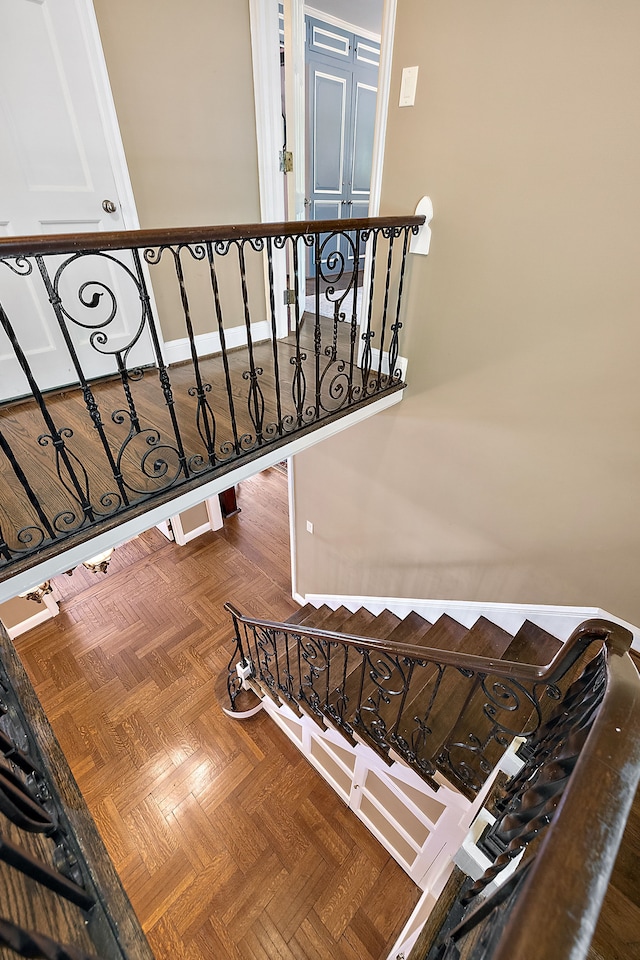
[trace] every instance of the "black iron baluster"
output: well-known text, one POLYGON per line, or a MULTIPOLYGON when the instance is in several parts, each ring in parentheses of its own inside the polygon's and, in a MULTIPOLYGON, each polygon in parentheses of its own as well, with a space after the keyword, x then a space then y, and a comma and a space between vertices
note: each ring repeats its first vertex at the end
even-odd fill
POLYGON ((320 285, 322 273, 320 233, 316 233, 314 237, 314 256, 315 268, 314 289, 315 303, 314 336, 315 380, 315 420, 320 419, 321 403, 321 383, 320 362, 322 350, 322 336, 320 306, 320 285))
MULTIPOLYGON (((36 255, 35 259, 47 293, 68 351, 75 369, 83 394, 84 402, 94 427, 99 437, 113 477, 118 489, 121 500, 121 504, 116 504, 116 509, 123 503, 126 507, 129 503, 121 471, 117 465, 107 437, 97 401, 85 375, 67 325, 61 303, 61 299, 51 280, 43 255, 36 255)), ((122 364, 121 356, 118 352, 117 360, 119 371, 122 364)), ((109 495, 107 494, 101 498, 101 502, 109 495)), ((56 272, 59 276, 62 267, 56 272)))
POLYGON ((376 392, 380 390, 381 386, 384 345, 390 293, 391 274, 393 255, 393 245, 395 233, 393 228, 387 228, 383 230, 383 236, 387 237, 389 242, 388 247, 387 266, 385 280, 385 288, 379 349, 376 392))
POLYGON ((263 375, 263 368, 256 365, 254 353, 248 290, 246 275, 245 240, 236 242, 241 283, 244 319, 246 332, 249 361, 249 370, 243 372, 242 378, 249 381, 249 387, 247 404, 249 413, 255 432, 255 442, 258 446, 263 444, 263 431, 264 411, 265 407, 264 396, 258 379, 263 375))
POLYGON ((396 371, 395 367, 399 351, 399 331, 402 327, 399 317, 400 313, 404 279, 406 265, 409 234, 409 228, 405 226, 403 244, 401 265, 397 297, 395 321, 391 326, 392 336, 389 352, 389 376, 390 380, 397 379, 401 376, 400 371, 396 371))
POLYGON ((6 918, 0 917, 0 946, 4 946, 23 957, 36 958, 42 958, 42 960, 100 960, 94 954, 90 955, 76 946, 60 944, 42 933, 26 930, 6 918))
MULTIPOLYGON (((169 412, 177 449, 181 471, 187 479, 189 475, 188 465, 175 409, 175 402, 168 370, 164 361, 157 330, 156 321, 153 315, 150 296, 147 287, 143 267, 138 248, 132 248, 132 254, 135 266, 144 311, 151 339, 158 371, 159 380, 163 394, 165 404, 169 412)), ((145 262, 154 263, 152 253, 149 249, 145 254, 145 262)))
MULTIPOLYGON (((361 363, 361 367, 362 387, 364 396, 368 395, 369 387, 368 379, 371 370, 372 356, 371 340, 375 337, 375 332, 371 329, 373 306, 375 287, 375 278, 377 247, 379 231, 374 229, 371 233, 373 237, 372 248, 370 280, 369 285, 369 300, 367 310, 367 323, 365 332, 361 335, 364 345, 361 363)), ((370 235, 369 231, 363 231, 363 237, 366 241, 370 235)))
POLYGON ((0 835, 0 861, 5 863, 62 897, 77 905, 84 910, 89 910, 94 904, 94 900, 80 887, 74 882, 68 879, 45 863, 33 857, 27 852, 0 835))
POLYGON ((350 352, 348 386, 348 398, 347 403, 352 403, 354 396, 354 388, 353 383, 355 355, 355 349, 357 338, 357 300, 358 286, 357 284, 360 260, 360 252, 361 232, 357 229, 356 234, 354 253, 353 283, 352 290, 352 309, 350 325, 350 352))
POLYGON ((56 538, 56 532, 49 521, 20 464, 14 454, 7 440, 0 429, 0 447, 7 458, 16 477, 38 517, 44 529, 52 540, 56 538))
POLYGON ((278 350, 278 343, 276 323, 273 258, 273 247, 272 240, 269 236, 266 240, 267 250, 268 275, 269 285, 269 305, 271 321, 271 334, 274 369, 277 421, 277 431, 278 435, 282 435, 283 431, 281 398, 281 388, 280 384, 278 350))
MULTIPOLYGON (((83 518, 77 526, 81 526, 86 521, 93 522, 96 516, 90 498, 88 475, 84 467, 77 457, 67 447, 64 440, 73 437, 73 431, 66 427, 58 429, 49 411, 39 387, 34 377, 27 359, 20 345, 4 308, 0 304, 0 322, 11 343, 15 355, 27 379, 49 433, 38 436, 38 442, 42 447, 47 446, 50 441, 54 446, 56 460, 56 471, 62 485, 81 507, 83 518), (73 459, 80 469, 83 483, 81 483, 72 464, 73 459), (61 463, 67 472, 68 482, 63 479, 61 463)), ((53 526, 59 532, 67 532, 59 529, 57 522, 63 522, 68 529, 78 518, 70 510, 63 510, 54 517, 53 526)))
MULTIPOLYGON (((188 336, 196 386, 189 388, 189 395, 197 398, 196 421, 196 427, 205 447, 210 465, 215 465, 216 458, 215 449, 216 421, 206 395, 211 391, 211 384, 203 380, 198 356, 181 258, 182 245, 175 248, 170 247, 174 260, 175 269, 180 291, 181 302, 188 336)), ((203 259, 205 250, 199 245, 193 250, 186 244, 187 249, 195 259, 203 259)), ((191 461, 195 466, 198 460, 191 457, 191 461)))
POLYGON ((219 290, 219 285, 215 263, 213 245, 209 240, 206 245, 213 296, 221 348, 221 353, 225 377, 228 404, 233 436, 233 450, 228 450, 228 441, 224 441, 221 445, 221 452, 225 455, 233 453, 239 454, 241 450, 239 440, 233 396, 231 377, 227 351, 222 309, 219 290))
MULTIPOLYGON (((300 345, 301 322, 300 311, 299 270, 299 259, 297 238, 292 238, 293 269, 295 304, 295 356, 290 359, 290 363, 295 367, 292 383, 292 397, 296 410, 297 426, 301 428, 304 424, 304 407, 306 396, 306 379, 303 368, 303 364, 308 355, 301 350, 300 345)), ((318 312, 317 310, 316 322, 318 322, 318 312)))

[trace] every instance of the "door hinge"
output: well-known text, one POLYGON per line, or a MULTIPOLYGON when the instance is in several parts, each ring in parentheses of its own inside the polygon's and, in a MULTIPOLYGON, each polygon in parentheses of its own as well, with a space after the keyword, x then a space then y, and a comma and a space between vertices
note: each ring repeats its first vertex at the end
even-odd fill
POLYGON ((293 172, 293 152, 284 150, 280 152, 280 171, 284 173, 288 173, 293 172))
POLYGON ((295 304, 296 300, 295 293, 295 289, 285 289, 283 293, 283 299, 285 305, 290 305, 295 304))

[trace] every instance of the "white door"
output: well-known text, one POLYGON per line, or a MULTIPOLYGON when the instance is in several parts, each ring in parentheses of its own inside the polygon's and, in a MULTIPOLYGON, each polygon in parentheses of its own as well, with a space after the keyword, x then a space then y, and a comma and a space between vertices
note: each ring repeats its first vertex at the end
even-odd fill
MULTIPOLYGON (((105 104, 110 101, 91 0, 0 0, 0 236, 115 230, 138 225, 123 220, 122 201, 116 186, 117 131, 107 125, 105 104)), ((131 365, 154 362, 146 333, 136 339, 142 313, 137 288, 124 266, 132 267, 128 254, 116 254, 117 262, 94 256, 79 259, 62 270, 57 291, 67 314, 66 326, 87 378, 117 372, 114 352, 134 343, 126 364, 131 365), (90 338, 99 330, 104 336, 90 338)), ((0 301, 42 390, 78 381, 70 354, 46 293, 45 282, 35 269, 27 279, 0 262, 0 301)), ((6 333, 0 327, 0 400, 30 393, 27 380, 15 358, 6 333)), ((52 282, 64 258, 48 258, 52 282)), ((119 171, 120 183, 127 173, 119 171)))

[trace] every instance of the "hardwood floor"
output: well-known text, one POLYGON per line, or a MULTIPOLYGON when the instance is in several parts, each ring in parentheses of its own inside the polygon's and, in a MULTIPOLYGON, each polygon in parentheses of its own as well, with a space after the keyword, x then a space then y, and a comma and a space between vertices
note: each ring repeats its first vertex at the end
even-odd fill
POLYGON ((82 570, 54 581, 62 598, 60 616, 17 639, 18 649, 158 960, 383 960, 420 895, 418 889, 265 714, 240 722, 225 717, 219 700, 230 652, 231 624, 221 605, 229 599, 243 611, 283 620, 296 609, 290 595, 286 478, 273 468, 238 486, 239 515, 227 521, 223 530, 204 535, 183 548, 167 542, 155 528, 115 552, 106 576, 82 570))

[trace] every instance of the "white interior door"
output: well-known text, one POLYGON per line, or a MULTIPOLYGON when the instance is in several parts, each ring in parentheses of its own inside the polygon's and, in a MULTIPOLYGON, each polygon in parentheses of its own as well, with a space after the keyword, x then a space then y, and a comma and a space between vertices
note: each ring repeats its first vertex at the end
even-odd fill
MULTIPOLYGON (((119 164, 124 156, 115 126, 106 115, 110 104, 115 118, 91 0, 0 0, 0 235, 11 236, 122 229, 138 225, 122 218, 128 177, 119 164)), ((66 325, 87 378, 116 372, 115 352, 133 344, 127 365, 154 362, 146 332, 136 338, 140 326, 141 307, 136 286, 126 268, 131 266, 126 254, 117 254, 114 261, 95 256, 79 259, 61 272, 58 291, 68 315, 66 325), (92 338, 98 329, 108 338, 92 338)), ((77 382, 72 360, 40 275, 35 271, 27 278, 18 276, 4 264, 0 264, 0 299, 42 390, 77 382)), ((16 360, 5 332, 0 328, 0 400, 30 393, 27 380, 16 360)), ((51 280, 64 258, 55 258, 50 261, 51 280)))

